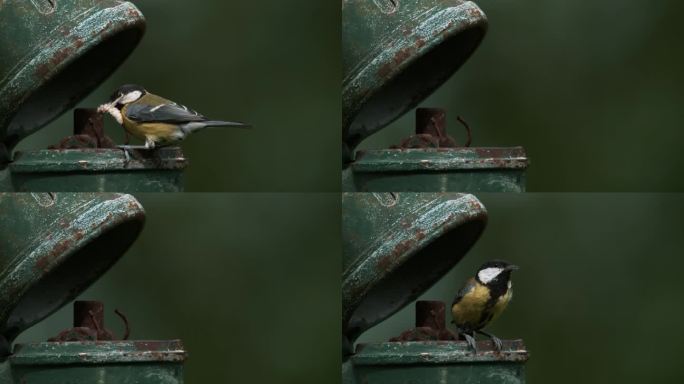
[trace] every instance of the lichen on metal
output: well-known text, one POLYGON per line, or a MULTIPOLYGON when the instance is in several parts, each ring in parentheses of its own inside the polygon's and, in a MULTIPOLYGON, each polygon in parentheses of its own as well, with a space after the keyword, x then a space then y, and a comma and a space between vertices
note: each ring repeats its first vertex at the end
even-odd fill
POLYGON ((477 240, 485 227, 487 215, 485 207, 472 195, 448 193, 345 193, 342 198, 343 260, 342 291, 343 313, 343 333, 349 345, 364 331, 386 318, 416 298, 439 279, 457 263, 477 240))
POLYGON ((472 54, 483 38, 487 27, 487 18, 475 2, 460 0, 429 0, 417 2, 396 1, 382 6, 388 0, 344 0, 342 7, 343 109, 343 156, 348 159, 357 145, 365 138, 390 123, 415 106, 449 78, 472 54))

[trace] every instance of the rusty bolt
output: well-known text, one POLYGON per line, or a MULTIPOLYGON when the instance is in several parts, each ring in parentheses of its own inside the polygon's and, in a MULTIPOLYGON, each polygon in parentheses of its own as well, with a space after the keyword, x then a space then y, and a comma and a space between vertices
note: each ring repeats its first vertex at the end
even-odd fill
POLYGON ((96 137, 101 136, 103 132, 103 116, 96 111, 98 110, 91 108, 78 108, 74 110, 74 135, 87 134, 96 137))
POLYGON ((444 302, 438 301, 417 301, 416 304, 415 327, 427 327, 436 330, 442 330, 446 328, 445 321, 445 306, 444 302))
POLYGON ((417 108, 415 115, 415 126, 416 134, 427 134, 438 137, 442 137, 446 136, 446 113, 444 109, 438 108, 417 108))
POLYGON ((104 303, 97 301, 75 301, 73 309, 73 327, 83 327, 98 330, 96 329, 104 327, 104 303))

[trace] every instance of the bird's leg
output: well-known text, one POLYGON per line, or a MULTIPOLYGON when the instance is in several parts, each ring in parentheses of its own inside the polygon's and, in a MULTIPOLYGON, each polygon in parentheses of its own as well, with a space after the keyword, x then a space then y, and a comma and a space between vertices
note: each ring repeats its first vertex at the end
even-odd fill
POLYGON ((125 129, 125 139, 124 143, 125 145, 129 145, 130 141, 130 134, 125 129))
POLYGON ((118 145, 117 147, 123 150, 125 157, 126 163, 130 162, 130 157, 129 150, 134 149, 145 149, 146 147, 147 146, 137 145, 118 145))
POLYGON ((486 332, 479 330, 481 331, 475 331, 478 333, 485 336, 490 338, 494 344, 498 352, 501 352, 503 345, 502 341, 497 337, 492 334, 486 332))
POLYGON ((459 334, 463 335, 465 337, 466 341, 471 348, 472 348, 475 353, 477 353, 477 348, 475 339, 472 334, 469 334, 465 332, 460 332, 459 330, 459 334))

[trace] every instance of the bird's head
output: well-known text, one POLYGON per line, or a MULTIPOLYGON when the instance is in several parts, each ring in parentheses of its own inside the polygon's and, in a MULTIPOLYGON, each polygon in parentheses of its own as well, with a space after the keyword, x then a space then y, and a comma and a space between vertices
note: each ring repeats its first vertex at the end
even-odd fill
POLYGON ((108 103, 102 105, 100 109, 104 110, 108 108, 115 108, 119 110, 126 105, 134 102, 144 96, 147 92, 144 88, 138 85, 131 84, 127 84, 120 87, 112 94, 110 98, 108 103))
POLYGON ((502 284, 508 284, 512 271, 519 269, 519 267, 502 260, 493 260, 485 263, 479 268, 476 275, 476 279, 482 284, 489 286, 492 286, 502 284))

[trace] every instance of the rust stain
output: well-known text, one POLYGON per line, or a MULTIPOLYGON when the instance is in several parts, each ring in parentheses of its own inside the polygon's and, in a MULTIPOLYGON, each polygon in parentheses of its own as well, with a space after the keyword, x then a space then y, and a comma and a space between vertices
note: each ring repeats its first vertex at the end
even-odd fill
POLYGON ((47 271, 52 263, 62 254, 66 252, 70 247, 72 245, 72 241, 68 239, 64 239, 58 243, 50 252, 43 256, 38 259, 35 264, 36 268, 47 271))

